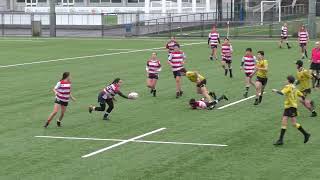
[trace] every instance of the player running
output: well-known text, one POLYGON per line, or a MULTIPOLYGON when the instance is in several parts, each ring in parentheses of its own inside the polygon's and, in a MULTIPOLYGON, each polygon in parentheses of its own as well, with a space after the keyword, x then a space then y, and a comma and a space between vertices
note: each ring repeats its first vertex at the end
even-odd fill
POLYGON ((299 91, 303 93, 304 97, 305 98, 301 98, 300 101, 311 113, 311 117, 316 117, 317 115, 316 111, 315 110, 313 101, 309 100, 306 99, 307 95, 311 94, 311 82, 312 76, 311 72, 303 67, 303 61, 299 60, 296 62, 297 68, 297 79, 295 83, 295 85, 299 85, 298 86, 299 91))
POLYGON ((217 99, 215 94, 214 93, 210 94, 213 96, 214 100, 214 101, 210 103, 203 98, 202 99, 197 101, 193 98, 189 100, 189 104, 192 110, 193 109, 205 109, 210 110, 214 109, 217 104, 221 101, 224 100, 228 101, 228 98, 224 95, 223 95, 217 99))
POLYGON ((302 25, 298 33, 298 39, 301 49, 301 58, 304 59, 305 57, 308 58, 307 49, 306 51, 307 47, 307 44, 309 39, 309 35, 304 25, 302 25))
POLYGON ((181 76, 184 76, 186 72, 186 70, 184 67, 184 65, 186 57, 183 51, 181 51, 178 44, 177 43, 174 47, 174 51, 169 55, 168 59, 168 63, 171 67, 174 77, 176 81, 176 98, 177 98, 181 97, 183 93, 181 85, 181 76))
POLYGON ((232 55, 233 49, 231 44, 228 38, 226 38, 225 37, 224 42, 221 46, 222 65, 223 68, 225 72, 225 76, 227 76, 229 70, 229 75, 231 79, 233 77, 232 70, 232 65, 231 67, 232 59, 232 55))
POLYGON ((146 68, 148 80, 147 78, 147 87, 151 89, 150 93, 153 94, 154 97, 156 97, 156 87, 157 81, 159 77, 159 73, 161 70, 161 66, 160 61, 157 57, 157 53, 153 52, 150 59, 147 62, 146 68))
POLYGON ((212 30, 209 34, 208 39, 208 45, 210 45, 211 51, 210 60, 213 60, 213 57, 216 61, 218 59, 217 54, 217 53, 218 44, 220 44, 220 36, 216 29, 216 26, 214 26, 213 25, 212 30))
POLYGON ((168 41, 166 45, 166 49, 168 50, 168 56, 174 51, 174 47, 175 45, 179 45, 178 42, 177 42, 175 37, 173 35, 169 41, 168 41))
POLYGON ((112 83, 108 85, 99 93, 98 97, 98 101, 100 105, 101 106, 97 107, 92 105, 89 106, 89 113, 92 113, 92 111, 105 111, 106 107, 106 103, 108 105, 108 109, 106 111, 104 115, 103 120, 109 120, 109 115, 113 109, 114 107, 113 99, 115 101, 114 96, 118 94, 120 96, 126 99, 130 99, 120 91, 120 88, 123 82, 120 78, 116 78, 112 83))
POLYGON ((280 91, 276 89, 273 89, 272 91, 285 96, 285 100, 284 105, 285 108, 282 119, 282 123, 280 135, 279 139, 273 144, 276 145, 284 145, 283 140, 287 127, 288 122, 288 118, 291 118, 291 122, 293 126, 297 128, 304 136, 304 143, 308 142, 311 135, 303 129, 301 125, 297 122, 296 116, 297 116, 298 97, 304 98, 303 93, 296 89, 296 88, 293 83, 295 82, 295 78, 292 76, 287 76, 288 84, 280 91))
POLYGON ((72 96, 71 89, 71 85, 72 85, 71 81, 71 77, 69 72, 64 72, 62 76, 62 78, 56 85, 53 89, 53 91, 55 94, 54 110, 53 111, 49 116, 47 121, 44 126, 46 129, 50 123, 54 117, 55 117, 59 110, 59 107, 61 112, 59 119, 57 121, 57 126, 60 127, 61 127, 61 122, 63 118, 65 113, 70 99, 74 101, 77 100, 72 96))
POLYGON ((255 81, 256 93, 256 98, 254 104, 255 105, 257 105, 261 103, 265 87, 266 87, 268 79, 267 77, 268 67, 268 62, 269 61, 265 60, 264 53, 264 51, 258 51, 257 54, 258 62, 257 60, 255 71, 256 72, 252 73, 257 75, 256 83, 255 81))
POLYGON ((248 94, 250 86, 255 86, 255 85, 252 81, 253 74, 255 70, 256 58, 252 53, 252 48, 247 48, 245 54, 246 55, 242 58, 241 67, 240 65, 240 70, 243 70, 245 74, 245 92, 243 96, 246 98, 248 97, 248 94))
POLYGON ((292 48, 291 47, 289 44, 288 39, 288 27, 287 23, 283 23, 285 24, 281 27, 281 38, 279 44, 279 48, 282 48, 283 41, 285 41, 288 49, 292 48))

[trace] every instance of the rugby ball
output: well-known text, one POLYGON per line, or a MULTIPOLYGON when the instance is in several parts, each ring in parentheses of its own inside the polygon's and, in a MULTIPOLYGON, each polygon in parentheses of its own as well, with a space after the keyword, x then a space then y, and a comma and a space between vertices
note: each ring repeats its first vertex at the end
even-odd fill
POLYGON ((132 92, 128 94, 128 98, 131 99, 137 99, 138 97, 138 93, 134 92, 132 92))

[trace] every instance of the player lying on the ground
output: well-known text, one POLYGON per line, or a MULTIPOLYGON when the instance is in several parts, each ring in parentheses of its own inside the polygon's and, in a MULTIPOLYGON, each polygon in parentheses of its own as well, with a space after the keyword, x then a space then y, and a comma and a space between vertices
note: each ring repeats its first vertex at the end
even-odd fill
POLYGON ((197 101, 193 98, 189 100, 189 104, 192 110, 193 109, 205 109, 212 110, 221 100, 225 100, 228 101, 228 98, 224 95, 220 96, 222 97, 216 98, 216 95, 212 92, 208 93, 214 98, 214 101, 210 102, 204 100, 206 99, 202 98, 202 99, 197 101))
POLYGON ((295 85, 298 85, 298 89, 303 93, 305 98, 300 98, 300 102, 311 112, 311 117, 316 117, 317 115, 317 114, 314 107, 314 102, 310 100, 306 99, 307 95, 311 94, 311 82, 312 74, 310 70, 304 69, 303 65, 303 61, 299 60, 296 62, 297 68, 297 79, 295 83, 295 85))
POLYGON ((59 127, 61 126, 61 122, 63 118, 67 108, 69 101, 69 99, 72 99, 73 101, 77 100, 72 96, 71 89, 71 77, 69 72, 64 72, 62 76, 62 78, 56 85, 53 90, 53 91, 55 94, 54 110, 53 111, 49 116, 47 121, 44 126, 46 129, 50 123, 54 117, 55 117, 59 110, 59 108, 61 109, 61 113, 59 118, 57 121, 57 126, 59 127))
POLYGON ((282 119, 282 123, 280 135, 279 139, 273 144, 276 145, 283 145, 283 138, 287 128, 288 122, 288 118, 291 118, 291 122, 293 126, 297 128, 304 136, 304 143, 308 142, 311 135, 303 129, 301 125, 297 122, 296 116, 298 115, 297 111, 298 101, 298 97, 300 97, 304 99, 303 93, 296 89, 295 84, 294 86, 295 79, 292 75, 287 77, 288 84, 280 91, 276 89, 273 89, 272 91, 284 96, 285 96, 284 106, 285 108, 282 119))
POLYGON ((112 83, 108 85, 99 93, 98 97, 98 101, 100 105, 100 107, 98 107, 91 105, 89 107, 89 113, 92 113, 92 111, 105 111, 106 105, 107 104, 109 106, 104 115, 103 120, 109 120, 109 115, 113 109, 114 107, 114 102, 113 104, 114 96, 118 94, 120 96, 126 99, 130 99, 120 91, 120 87, 123 81, 119 78, 116 78, 112 83))
POLYGON ((151 57, 147 62, 146 68, 147 74, 147 87, 151 89, 150 93, 153 94, 154 97, 156 97, 156 87, 157 81, 159 77, 159 73, 161 70, 161 66, 160 61, 157 57, 157 53, 155 52, 153 52, 151 57))
POLYGON ((232 65, 231 67, 232 61, 232 55, 233 49, 231 44, 228 38, 226 38, 225 37, 224 42, 221 46, 221 51, 222 61, 221 61, 223 69, 225 70, 224 75, 227 76, 229 70, 229 75, 231 79, 233 77, 232 70, 232 65))

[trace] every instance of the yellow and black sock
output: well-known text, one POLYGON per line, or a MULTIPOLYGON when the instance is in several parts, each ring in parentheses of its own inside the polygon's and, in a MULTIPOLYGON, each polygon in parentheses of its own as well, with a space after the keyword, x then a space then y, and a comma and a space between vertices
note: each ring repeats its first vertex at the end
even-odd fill
POLYGON ((302 127, 299 123, 296 123, 296 127, 303 135, 307 135, 308 134, 302 127))

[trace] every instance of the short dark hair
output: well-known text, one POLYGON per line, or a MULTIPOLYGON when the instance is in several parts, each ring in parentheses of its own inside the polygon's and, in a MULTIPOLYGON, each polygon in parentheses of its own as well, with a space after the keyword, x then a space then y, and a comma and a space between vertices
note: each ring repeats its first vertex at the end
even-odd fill
POLYGON ((293 84, 295 81, 295 77, 291 75, 287 76, 287 79, 289 83, 293 84))
POLYGON ((262 54, 260 55, 264 56, 264 51, 258 51, 257 53, 262 54))
POLYGON ((113 84, 120 83, 118 82, 122 79, 118 78, 115 78, 112 83, 113 84))
POLYGON ((229 38, 227 37, 225 37, 224 40, 229 40, 229 38))
POLYGON ((246 51, 252 52, 252 48, 246 48, 246 51))
POLYGON ((64 72, 62 76, 61 80, 64 80, 70 76, 70 72, 64 72))

